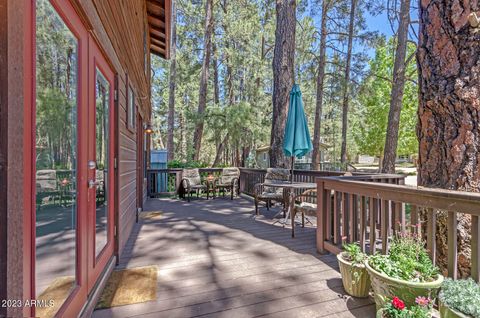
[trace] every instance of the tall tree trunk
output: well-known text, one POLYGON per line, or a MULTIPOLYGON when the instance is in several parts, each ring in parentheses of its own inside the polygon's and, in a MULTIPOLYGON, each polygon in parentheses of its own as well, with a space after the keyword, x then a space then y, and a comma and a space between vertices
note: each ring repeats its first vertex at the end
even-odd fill
POLYGON ((284 156, 283 149, 284 132, 286 121, 289 99, 289 93, 294 83, 294 64, 295 42, 296 10, 296 0, 276 0, 276 20, 275 45, 273 63, 273 69, 274 85, 272 98, 273 102, 272 125, 271 133, 270 164, 271 167, 290 167, 290 161, 284 156))
POLYGON ((341 158, 341 162, 346 164, 347 160, 347 138, 348 120, 349 102, 350 98, 349 94, 350 78, 350 74, 352 54, 354 31, 355 19, 357 0, 351 0, 351 6, 349 26, 348 39, 348 45, 347 52, 345 73, 344 78, 343 104, 342 109, 342 135, 341 158))
POLYGON ((405 85, 406 59, 408 36, 408 30, 410 22, 410 0, 401 0, 400 13, 400 21, 398 29, 397 42, 393 74, 393 81, 391 93, 390 107, 388 121, 384 151, 384 155, 382 169, 381 171, 385 173, 395 173, 395 163, 397 155, 397 149, 399 130, 399 126, 405 85))
POLYGON ((177 14, 176 7, 176 1, 174 0, 172 2, 172 31, 171 38, 172 36, 171 45, 170 77, 169 88, 169 97, 168 118, 167 120, 168 124, 167 141, 167 145, 168 161, 173 161, 175 156, 174 151, 174 132, 175 110, 175 104, 176 82, 176 18, 177 14))
POLYGON ((185 122, 183 110, 181 110, 179 114, 179 120, 180 140, 180 151, 182 160, 186 160, 187 158, 188 153, 187 148, 187 144, 185 128, 185 122))
POLYGON ((217 49, 215 42, 216 41, 212 41, 213 64, 214 78, 214 103, 218 106, 220 102, 219 75, 218 68, 217 49))
POLYGON ((320 47, 320 51, 316 86, 316 104, 314 128, 313 148, 312 159, 312 170, 319 170, 320 156, 320 136, 322 115, 324 84, 325 75, 326 57, 326 43, 328 31, 327 28, 327 16, 331 2, 330 0, 323 0, 322 6, 321 27, 320 47))
POLYGON ((211 45, 213 29, 213 0, 206 0, 205 19, 205 29, 203 59, 199 91, 198 115, 199 117, 196 126, 193 139, 194 149, 193 160, 198 161, 200 154, 204 125, 203 115, 206 109, 207 93, 209 73, 209 68, 211 53, 211 45))
MULTIPOLYGON (((478 89, 480 84, 480 36, 478 29, 479 21, 475 14, 480 8, 476 1, 465 1, 459 6, 449 0, 420 1, 420 27, 419 46, 417 56, 418 60, 420 97, 417 133, 419 141, 419 167, 418 182, 420 186, 479 192, 480 178, 480 135, 479 124, 480 94, 478 89)), ((471 222, 471 216, 458 214, 458 264, 461 276, 469 275, 471 222)), ((447 249, 445 242, 447 230, 446 213, 441 213, 437 218, 437 232, 438 262, 441 266, 445 264, 447 249)))
POLYGON ((228 140, 229 135, 227 133, 224 138, 218 145, 216 150, 216 154, 212 167, 214 167, 218 166, 221 162, 223 151, 224 153, 225 146, 228 140))

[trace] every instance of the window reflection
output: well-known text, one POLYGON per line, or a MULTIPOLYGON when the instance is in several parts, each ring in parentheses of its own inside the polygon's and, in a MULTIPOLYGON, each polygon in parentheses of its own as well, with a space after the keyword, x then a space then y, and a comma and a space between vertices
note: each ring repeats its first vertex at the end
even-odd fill
POLYGON ((96 256, 100 253, 107 243, 108 233, 108 186, 108 177, 109 169, 108 165, 109 133, 109 120, 108 116, 109 112, 110 87, 108 82, 99 69, 97 67, 96 72, 96 161, 97 165, 96 176, 96 180, 98 183, 96 194, 96 235, 95 242, 96 256))
POLYGON ((36 297, 42 299, 55 299, 55 306, 48 309, 48 313, 37 310, 37 316, 53 316, 68 296, 75 283, 76 245, 77 185, 77 95, 78 60, 78 45, 77 40, 65 24, 48 0, 37 0, 36 5, 36 157, 36 277, 36 297))

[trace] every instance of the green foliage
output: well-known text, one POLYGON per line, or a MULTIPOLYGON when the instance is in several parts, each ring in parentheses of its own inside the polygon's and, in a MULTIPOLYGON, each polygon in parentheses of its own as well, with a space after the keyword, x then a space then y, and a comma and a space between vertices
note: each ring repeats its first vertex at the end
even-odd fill
POLYGON ((475 318, 480 318, 480 285, 472 279, 460 280, 453 280, 447 277, 443 284, 439 296, 439 300, 448 307, 475 318))
MULTIPOLYGON (((360 116, 359 125, 354 126, 354 137, 361 153, 378 157, 382 156, 385 142, 390 104, 390 97, 392 86, 391 80, 393 75, 394 55, 394 50, 395 44, 392 37, 387 43, 383 43, 377 46, 375 56, 370 62, 369 76, 365 78, 361 85, 361 92, 359 97, 360 107, 360 116)), ((418 102, 418 88, 415 82, 417 74, 415 59, 411 59, 406 71, 407 80, 405 85, 400 123, 398 144, 397 151, 398 155, 409 155, 417 152, 418 146, 415 129, 416 129, 418 102)), ((415 46, 409 45, 407 55, 415 54, 415 46)))
POLYGON ((203 162, 193 161, 186 161, 186 162, 178 160, 173 160, 168 162, 168 168, 178 168, 182 169, 189 168, 204 168, 208 167, 208 164, 203 162))
POLYGON ((397 297, 395 297, 383 307, 383 318, 428 318, 432 317, 431 311, 433 303, 429 298, 421 297, 417 297, 416 301, 416 305, 406 308, 404 302, 397 297))
POLYGON ((385 274, 390 277, 413 282, 427 282, 435 280, 439 270, 433 264, 424 246, 424 242, 416 235, 410 234, 401 234, 392 241, 389 250, 388 255, 377 254, 370 257, 368 261, 370 266, 376 270, 385 274))
POLYGON ((354 243, 350 243, 348 244, 344 244, 343 247, 344 252, 342 256, 347 261, 352 263, 352 265, 357 265, 364 264, 365 260, 367 259, 367 255, 362 252, 360 247, 358 244, 354 243))

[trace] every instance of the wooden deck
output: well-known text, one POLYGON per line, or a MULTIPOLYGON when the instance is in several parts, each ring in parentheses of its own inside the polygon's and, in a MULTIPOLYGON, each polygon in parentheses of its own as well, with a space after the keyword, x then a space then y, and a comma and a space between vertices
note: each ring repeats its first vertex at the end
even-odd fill
POLYGON ((118 268, 127 268, 154 264, 158 266, 158 297, 156 301, 95 311, 93 317, 229 317, 375 317, 372 299, 353 299, 344 294, 335 256, 317 254, 315 247, 315 228, 311 226, 303 229, 298 226, 296 239, 290 238, 290 229, 271 224, 274 211, 261 210, 265 216, 252 219, 253 203, 243 198, 232 200, 221 198, 213 200, 197 199, 190 203, 172 199, 149 200, 146 205, 146 211, 162 211, 162 217, 149 220, 142 220, 135 226, 119 264, 118 268))

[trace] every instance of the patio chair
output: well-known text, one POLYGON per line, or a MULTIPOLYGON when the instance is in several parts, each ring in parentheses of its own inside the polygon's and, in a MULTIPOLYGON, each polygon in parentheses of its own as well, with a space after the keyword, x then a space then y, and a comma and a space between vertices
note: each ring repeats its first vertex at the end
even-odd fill
POLYGON ((224 168, 221 175, 219 179, 216 180, 215 188, 222 192, 224 196, 226 190, 230 191, 231 195, 231 199, 232 201, 236 190, 238 196, 240 192, 239 184, 240 170, 235 167, 229 168, 224 168))
POLYGON ((38 170, 36 173, 36 193, 37 191, 36 200, 36 205, 38 210, 46 202, 50 201, 55 204, 56 199, 58 199, 60 192, 58 189, 57 176, 55 170, 38 170))
POLYGON ((185 194, 189 203, 191 199, 192 193, 196 193, 198 198, 200 191, 206 191, 207 189, 206 185, 202 183, 201 177, 198 169, 183 169, 182 174, 182 179, 181 183, 183 187, 185 194))
POLYGON ((287 200, 284 189, 275 187, 268 187, 268 184, 281 183, 290 181, 290 172, 288 169, 278 168, 268 168, 265 176, 264 183, 256 184, 254 187, 255 209, 255 214, 258 215, 258 204, 261 200, 266 203, 267 211, 270 208, 272 201, 282 203, 284 212, 285 215, 285 208, 287 200))
POLYGON ((315 203, 309 202, 308 203, 309 199, 316 198, 317 191, 316 189, 312 189, 303 192, 302 194, 295 197, 295 204, 293 213, 294 213, 293 217, 294 219, 299 212, 302 216, 302 227, 306 226, 305 225, 305 220, 306 218, 308 223, 312 224, 312 223, 307 216, 316 216, 317 208, 317 204, 315 203))

